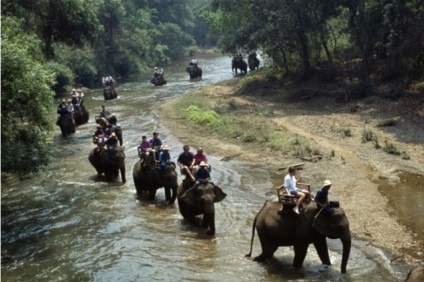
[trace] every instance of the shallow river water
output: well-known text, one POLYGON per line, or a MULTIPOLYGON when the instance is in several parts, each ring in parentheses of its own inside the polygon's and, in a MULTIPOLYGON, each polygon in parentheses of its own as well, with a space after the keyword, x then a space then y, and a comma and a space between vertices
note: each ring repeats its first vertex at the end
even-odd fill
MULTIPOLYGON (((221 162, 222 156, 208 156, 213 167, 212 178, 229 195, 223 202, 216 204, 216 235, 212 237, 205 236, 205 230, 187 225, 178 211, 177 203, 167 206, 162 188, 158 191, 155 202, 137 201, 131 171, 138 158, 136 148, 143 134, 149 137, 154 130, 158 130, 163 141, 171 147, 171 156, 175 159, 182 150, 183 140, 178 140, 154 113, 155 108, 166 100, 183 95, 197 88, 231 78, 230 58, 217 55, 204 55, 197 58, 203 67, 204 78, 199 81, 189 81, 184 62, 164 69, 168 84, 162 87, 155 87, 149 82, 150 76, 140 77, 133 81, 117 85, 118 99, 104 102, 102 90, 98 90, 85 93, 86 105, 91 113, 89 123, 78 127, 77 132, 66 139, 61 137, 59 129, 55 130, 53 164, 36 178, 22 181, 10 179, 2 183, 1 200, 2 232, 2 254, 1 281, 253 281, 399 281, 404 277, 406 266, 390 264, 390 255, 361 241, 354 240, 347 273, 340 274, 341 244, 339 240, 329 240, 330 254, 333 265, 326 274, 318 272, 320 265, 315 249, 311 246, 302 269, 292 269, 293 249, 288 247, 279 247, 274 259, 265 263, 257 263, 243 256, 249 252, 253 218, 268 198, 264 192, 272 185, 268 172, 236 161, 221 162), (91 136, 95 130, 94 116, 100 112, 102 103, 115 115, 123 130, 126 157, 127 183, 122 185, 120 178, 110 184, 98 176, 88 160, 88 155, 93 146, 91 136)), ((253 249, 253 256, 260 255, 261 249, 256 234, 253 249)))

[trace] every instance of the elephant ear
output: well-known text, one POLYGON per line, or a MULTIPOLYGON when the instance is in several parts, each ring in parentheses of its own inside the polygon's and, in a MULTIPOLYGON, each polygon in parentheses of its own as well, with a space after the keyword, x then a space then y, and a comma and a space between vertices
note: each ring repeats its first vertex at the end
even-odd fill
POLYGON ((215 185, 214 186, 214 191, 215 197, 214 202, 219 202, 223 200, 224 200, 227 195, 227 194, 223 192, 223 190, 219 187, 215 185))
POLYGON ((187 204, 193 206, 195 206, 196 202, 195 193, 195 188, 193 187, 183 193, 180 198, 182 200, 187 204))

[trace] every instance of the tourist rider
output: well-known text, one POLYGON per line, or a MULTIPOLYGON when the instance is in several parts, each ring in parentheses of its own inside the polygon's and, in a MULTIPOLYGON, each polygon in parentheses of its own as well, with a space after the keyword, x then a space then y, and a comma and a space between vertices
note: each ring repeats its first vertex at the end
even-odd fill
POLYGON ((208 165, 208 170, 210 171, 208 163, 208 160, 206 155, 203 151, 203 148, 198 148, 196 154, 194 154, 194 159, 195 161, 192 170, 192 174, 194 175, 197 170, 198 169, 200 164, 202 161, 208 165))
POLYGON ((296 205, 293 210, 295 212, 299 214, 299 208, 303 206, 301 206, 306 197, 310 197, 310 192, 306 190, 297 188, 296 186, 297 182, 295 175, 296 175, 296 168, 294 167, 289 167, 288 169, 288 173, 285 177, 283 186, 287 188, 290 194, 296 196, 294 197, 298 198, 296 205))
POLYGON ((109 139, 107 139, 106 143, 108 147, 109 151, 114 150, 117 146, 118 140, 115 133, 112 133, 109 139))
POLYGON ((194 155, 190 152, 190 148, 187 144, 183 146, 183 151, 179 156, 177 162, 180 168, 181 172, 181 174, 186 175, 192 182, 196 181, 192 173, 192 169, 194 165, 194 155))
POLYGON ((146 152, 147 150, 151 148, 151 143, 148 141, 146 136, 144 134, 142 137, 142 141, 141 141, 139 146, 142 152, 146 152))
POLYGON ((155 154, 154 155, 156 160, 158 159, 160 151, 162 146, 162 142, 160 138, 159 137, 159 133, 155 131, 153 133, 153 138, 150 139, 149 142, 151 144, 151 148, 155 151, 155 154))

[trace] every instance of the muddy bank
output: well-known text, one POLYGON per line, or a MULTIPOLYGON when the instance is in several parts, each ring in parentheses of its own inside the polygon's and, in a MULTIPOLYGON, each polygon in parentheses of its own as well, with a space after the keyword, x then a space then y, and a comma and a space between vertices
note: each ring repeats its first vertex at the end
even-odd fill
MULTIPOLYGON (((261 87, 249 89, 243 88, 239 79, 234 79, 199 89, 192 93, 166 103, 158 112, 168 128, 182 141, 194 147, 203 147, 206 153, 218 156, 231 157, 248 162, 267 166, 273 172, 275 188, 280 184, 286 172, 283 168, 296 163, 305 163, 299 174, 304 176, 312 186, 314 193, 325 179, 330 179, 333 183, 329 198, 339 200, 349 219, 354 236, 393 253, 393 258, 409 260, 423 260, 423 239, 417 230, 422 230, 423 225, 413 228, 404 222, 392 208, 396 203, 390 205, 384 189, 393 189, 399 187, 400 172, 408 172, 415 176, 422 176, 421 186, 424 180, 424 150, 423 145, 424 133, 421 127, 419 111, 424 109, 419 107, 413 119, 398 112, 396 116, 403 126, 388 129, 377 126, 379 122, 394 105, 389 102, 374 97, 357 103, 339 104, 326 97, 316 98, 311 100, 280 103, 281 89, 276 89, 273 94, 269 87, 265 87, 266 95, 261 91, 261 87), (248 142, 237 136, 224 135, 214 132, 189 120, 186 112, 177 106, 179 99, 191 100, 194 96, 211 105, 211 109, 217 109, 221 105, 229 104, 233 106, 232 119, 243 131, 244 121, 265 125, 271 132, 282 132, 292 136, 303 136, 319 152, 320 158, 308 160, 293 156, 265 144, 267 142, 248 142), (380 143, 389 142, 395 144, 397 149, 406 154, 410 158, 403 158, 399 155, 388 154, 381 149, 377 150, 373 144, 361 142, 363 128, 369 128, 379 136, 380 143), (350 131, 349 136, 343 134, 350 131)), ((273 193, 272 189, 257 193, 273 193)), ((396 191, 391 193, 396 197, 396 191)))

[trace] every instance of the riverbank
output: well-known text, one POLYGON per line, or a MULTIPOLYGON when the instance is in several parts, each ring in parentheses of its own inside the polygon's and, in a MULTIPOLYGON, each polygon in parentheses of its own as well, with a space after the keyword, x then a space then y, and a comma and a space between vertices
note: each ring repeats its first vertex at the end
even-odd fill
MULTIPOLYGON (((413 229, 409 229, 395 214, 388 198, 381 193, 382 188, 391 189, 400 183, 402 171, 411 174, 421 176, 421 184, 424 180, 424 150, 423 146, 424 134, 421 126, 424 121, 424 106, 423 99, 418 100, 416 96, 406 97, 401 101, 391 101, 372 96, 356 102, 338 103, 334 98, 327 95, 314 95, 302 98, 290 95, 299 91, 281 83, 254 82, 248 77, 228 80, 209 87, 200 88, 192 93, 170 101, 162 106, 158 113, 164 120, 166 125, 181 141, 195 147, 203 147, 206 154, 220 156, 224 159, 235 159, 257 164, 266 165, 272 173, 274 186, 279 186, 286 172, 285 168, 289 165, 303 163, 302 169, 299 174, 305 176, 315 192, 325 179, 330 179, 333 183, 330 193, 330 198, 339 200, 349 219, 353 235, 374 245, 390 251, 394 258, 402 258, 408 261, 423 260, 423 243, 413 229), (381 122, 396 122, 398 126, 382 126, 381 122), (208 117, 202 120, 197 112, 201 112, 208 117), (390 148, 398 150, 393 154, 386 153, 390 148), (370 135, 379 137, 363 142, 370 135), (377 144, 383 148, 376 149, 377 144)), ((258 189, 257 193, 274 193, 275 191, 258 189)))

